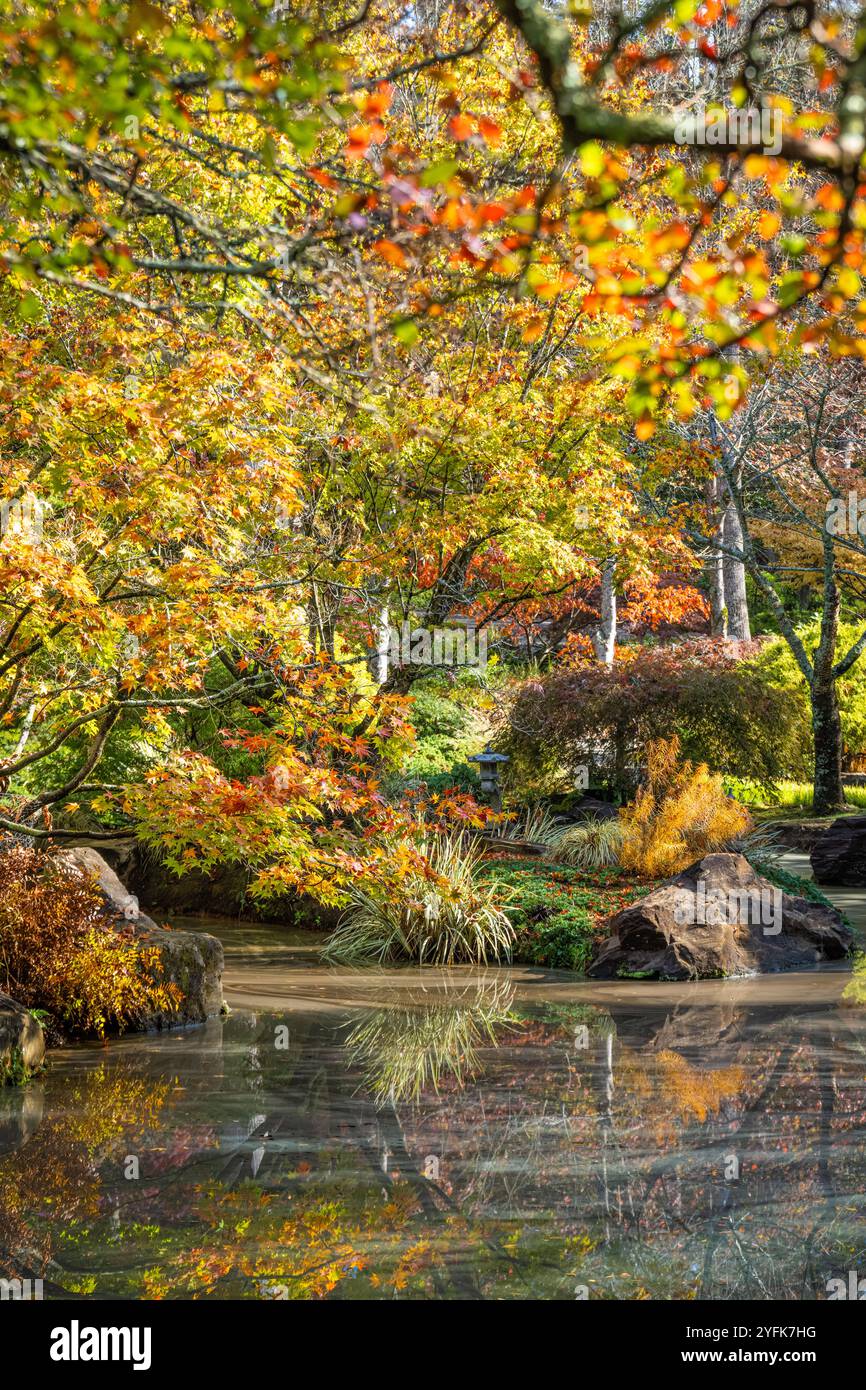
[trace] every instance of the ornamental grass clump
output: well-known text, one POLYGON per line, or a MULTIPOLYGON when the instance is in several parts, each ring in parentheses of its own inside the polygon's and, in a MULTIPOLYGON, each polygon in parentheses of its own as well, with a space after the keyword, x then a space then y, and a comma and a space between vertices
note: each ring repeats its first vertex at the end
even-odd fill
POLYGON ((539 805, 532 807, 526 807, 515 820, 502 822, 498 830, 498 837, 507 841, 521 841, 534 844, 553 846, 558 842, 563 833, 563 828, 546 805, 539 805))
POLYGON ((590 870, 611 867, 619 864, 623 837, 623 830, 619 820, 615 818, 603 820, 595 818, 568 828, 560 837, 554 850, 554 860, 576 868, 590 870))
POLYGON ((460 836, 432 836, 420 845, 415 867, 392 885, 388 898, 375 896, 360 887, 351 890, 351 901, 334 931, 324 944, 323 954, 326 960, 362 963, 405 961, 433 965, 475 964, 510 960, 515 933, 502 904, 502 889, 478 876, 481 853, 479 848, 465 845, 460 836))
POLYGON ((747 809, 724 794, 721 775, 711 773, 705 764, 694 765, 680 759, 679 738, 654 740, 648 747, 647 775, 633 802, 619 814, 623 836, 620 860, 622 867, 651 878, 670 876, 681 871, 707 854, 725 848, 730 841, 750 830, 753 824, 747 809))

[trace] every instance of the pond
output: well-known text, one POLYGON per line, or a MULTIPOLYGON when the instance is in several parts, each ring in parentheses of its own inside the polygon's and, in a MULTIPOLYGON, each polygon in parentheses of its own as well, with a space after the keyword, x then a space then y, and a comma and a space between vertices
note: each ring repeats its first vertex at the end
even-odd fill
POLYGON ((5 1275, 43 1275, 46 1295, 162 1298, 825 1299, 828 1280, 866 1269, 866 1011, 845 997, 852 977, 844 970, 689 985, 591 983, 543 970, 351 971, 320 966, 314 938, 276 928, 209 922, 227 948, 226 990, 233 1014, 199 1028, 59 1050, 42 1081, 0 1100, 0 1247, 5 1275))

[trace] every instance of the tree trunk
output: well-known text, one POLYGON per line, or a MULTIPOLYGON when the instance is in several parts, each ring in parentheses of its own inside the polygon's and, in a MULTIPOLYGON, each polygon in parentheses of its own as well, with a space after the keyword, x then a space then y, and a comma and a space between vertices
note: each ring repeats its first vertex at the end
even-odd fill
POLYGON ((592 638, 595 654, 598 660, 609 666, 613 665, 617 622, 615 584, 616 557, 608 557, 603 564, 601 583, 601 621, 598 627, 593 631, 592 638))
POLYGON ((814 654, 812 679, 810 684, 814 754, 813 815, 826 815, 844 806, 842 782, 842 736, 837 684, 834 673, 840 605, 840 597, 836 579, 833 540, 824 532, 824 591, 819 644, 814 654))
MULTIPOLYGON (((741 470, 737 467, 728 442, 715 415, 711 412, 709 420, 709 434, 720 455, 715 468, 715 487, 723 512, 721 520, 721 542, 727 551, 732 550, 745 557, 743 530, 731 487, 740 488, 741 470)), ((751 640, 751 635, 746 586, 746 569, 744 559, 738 559, 736 555, 724 553, 722 559, 724 586, 724 604, 727 626, 726 635, 735 640, 751 640)), ((729 355, 735 363, 740 355, 736 347, 729 355)))
POLYGON ((713 636, 727 637, 727 610, 725 598, 724 561, 722 549, 724 538, 724 510, 721 505, 722 481, 717 471, 706 485, 706 498, 712 532, 712 548, 706 564, 711 616, 711 632, 713 636))
POLYGON ((818 681, 817 674, 811 691, 814 750, 814 772, 813 815, 827 815, 844 806, 844 795, 842 783, 842 736, 836 684, 832 679, 818 681))
MULTIPOLYGON (((726 553, 723 558, 725 605, 727 612, 727 635, 733 639, 749 641, 751 636, 744 563, 726 553)), ((743 553, 744 541, 741 524, 733 501, 729 500, 723 518, 723 538, 726 547, 743 553)))
POLYGON ((386 605, 380 611, 377 629, 377 643, 375 663, 375 677, 377 684, 381 686, 388 680, 389 672, 389 662, 391 639, 391 631, 389 610, 386 605))

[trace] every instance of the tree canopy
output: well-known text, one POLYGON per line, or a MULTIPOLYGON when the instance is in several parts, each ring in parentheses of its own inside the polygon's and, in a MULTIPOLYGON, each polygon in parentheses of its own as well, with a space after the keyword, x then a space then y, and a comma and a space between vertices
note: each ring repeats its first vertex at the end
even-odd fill
MULTIPOLYGON (((816 742, 839 740, 834 667, 838 618, 856 619, 864 538, 824 527, 824 505, 848 494, 824 456, 839 440, 816 441, 812 469, 781 467, 782 433, 767 440, 772 466, 730 445, 767 383, 845 359, 849 402, 856 403, 866 331, 862 292, 866 27, 858 8, 684 0, 621 8, 521 0, 358 4, 12 0, 0 20, 0 252, 4 369, 0 391, 2 826, 50 839, 75 835, 81 808, 100 817, 96 835, 144 834, 181 864, 234 854, 261 868, 261 887, 312 886, 335 901, 349 876, 376 872, 419 810, 383 794, 383 781, 412 747, 411 690, 422 669, 383 658, 389 630, 466 623, 496 632, 502 652, 527 660, 585 640, 601 609, 596 655, 614 660, 617 621, 648 632, 708 614, 707 562, 733 565, 743 607, 747 572, 812 688, 816 742), (792 564, 827 615, 818 658, 801 661, 784 588, 792 564), (771 546, 763 533, 770 473, 799 525, 771 546)), ((424 814, 481 822, 474 802, 447 796, 424 814)), ((832 749, 821 795, 839 799, 832 749)), ((849 429, 847 465, 859 459, 860 433, 849 429)))

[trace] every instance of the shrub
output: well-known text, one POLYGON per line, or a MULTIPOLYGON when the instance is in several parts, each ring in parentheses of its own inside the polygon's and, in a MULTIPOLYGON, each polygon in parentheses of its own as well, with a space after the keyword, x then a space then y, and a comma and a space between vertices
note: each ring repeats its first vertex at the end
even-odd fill
POLYGON ((723 791, 742 805, 758 807, 762 807, 768 804, 776 804, 780 799, 783 783, 778 783, 774 786, 765 785, 753 779, 726 775, 723 779, 723 791))
MULTIPOLYGON (((772 687, 784 695, 786 702, 786 723, 788 727, 801 729, 803 740, 811 754, 809 697, 806 684, 788 644, 783 638, 778 637, 763 643, 759 650, 747 663, 747 670, 753 672, 758 685, 772 687)), ((859 763, 866 751, 866 663, 862 659, 855 662, 837 683, 837 689, 845 762, 859 763)), ((858 639, 863 623, 840 622, 835 656, 840 659, 858 639)), ((820 617, 816 617, 796 629, 797 633, 810 653, 817 646, 820 634, 820 617)), ((811 776, 811 757, 807 757, 806 776, 811 776)), ((808 792, 808 800, 811 804, 811 786, 808 792)))
POLYGON ((621 823, 615 819, 592 819, 567 829, 557 841, 554 856, 556 860, 579 868, 588 869, 611 867, 619 862, 623 835, 621 823))
POLYGON ((478 694, 472 686, 462 689, 435 677, 416 682, 412 690, 409 717, 416 731, 417 745, 406 761, 406 771, 410 776, 428 778, 441 774, 449 775, 464 762, 467 756, 481 746, 483 723, 470 700, 478 694))
POLYGON ((398 801, 408 794, 417 793, 423 790, 430 796, 442 795, 452 790, 477 796, 480 789, 479 777, 472 763, 456 763, 445 772, 420 774, 392 773, 383 777, 382 785, 384 793, 393 801, 398 801))
POLYGON ((701 640, 663 648, 638 648, 609 667, 594 662, 523 681, 512 692, 507 714, 508 726, 496 745, 512 757, 506 780, 524 788, 527 795, 545 795, 570 786, 576 768, 586 766, 590 786, 608 785, 630 794, 635 785, 634 769, 641 763, 650 740, 679 735, 685 756, 706 761, 710 767, 730 775, 750 776, 769 786, 785 775, 806 775, 809 761, 809 729, 791 718, 789 695, 773 683, 768 673, 741 658, 743 653, 753 654, 759 644, 741 644, 738 652, 721 641, 701 640))
POLYGON ((477 876, 481 851, 476 847, 466 848, 459 836, 440 835, 427 840, 421 847, 422 862, 400 879, 387 899, 380 899, 363 890, 352 889, 350 904, 323 948, 325 959, 356 962, 408 960, 421 964, 483 963, 510 959, 515 931, 501 905, 502 895, 494 885, 477 876))
POLYGON ((619 814, 623 835, 621 862, 624 867, 649 877, 667 876, 679 872, 704 855, 725 846, 731 839, 748 831, 752 823, 748 811, 723 793, 721 776, 710 772, 705 764, 695 766, 687 761, 681 763, 679 739, 675 738, 651 742, 648 751, 647 776, 633 803, 619 814))
POLYGON ((844 1004, 850 1006, 863 1006, 866 1002, 866 954, 859 951, 855 957, 852 969, 852 975, 843 992, 842 997, 844 1004))
POLYGON ((140 950, 106 924, 100 893, 92 881, 22 845, 4 845, 0 851, 0 989, 27 1007, 43 1010, 68 1034, 103 1037, 109 1029, 120 1031, 150 1010, 171 1010, 177 1002, 175 986, 159 983, 160 952, 156 947, 140 950))

